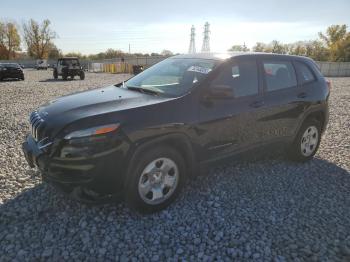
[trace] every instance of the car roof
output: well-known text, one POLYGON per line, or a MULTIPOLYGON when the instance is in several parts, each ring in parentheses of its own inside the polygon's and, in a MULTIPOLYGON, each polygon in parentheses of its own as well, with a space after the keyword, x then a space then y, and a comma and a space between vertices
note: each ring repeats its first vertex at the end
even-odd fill
POLYGON ((311 59, 307 57, 291 55, 281 54, 270 53, 258 52, 226 52, 224 53, 203 53, 189 54, 185 54, 173 56, 173 58, 186 58, 190 59, 191 58, 196 59, 194 58, 201 59, 206 59, 222 61, 235 57, 252 56, 260 56, 266 58, 287 58, 304 59, 311 60, 311 59))
POLYGON ((2 63, 4 62, 0 63, 0 65, 6 65, 6 66, 10 65, 14 65, 19 66, 19 64, 17 63, 2 63))
POLYGON ((78 57, 61 57, 63 58, 59 58, 59 60, 68 59, 78 59, 78 57))

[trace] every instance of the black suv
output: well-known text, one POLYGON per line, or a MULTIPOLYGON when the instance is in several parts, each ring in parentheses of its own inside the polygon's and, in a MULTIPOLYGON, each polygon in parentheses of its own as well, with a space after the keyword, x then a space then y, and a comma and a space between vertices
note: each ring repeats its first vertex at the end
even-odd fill
POLYGON ((328 121, 328 99, 330 92, 330 85, 321 74, 315 63, 310 59, 303 57, 267 54, 213 54, 181 55, 166 59, 125 82, 109 87, 87 91, 63 97, 42 106, 30 116, 31 132, 23 146, 24 153, 30 166, 41 169, 43 179, 57 185, 75 197, 87 201, 111 200, 122 194, 131 206, 141 211, 150 212, 162 209, 172 202, 187 179, 196 174, 201 165, 245 151, 266 145, 270 146, 281 143, 286 146, 289 155, 293 160, 304 161, 311 159, 317 150, 328 121))
POLYGON ((17 79, 24 80, 24 74, 22 69, 20 65, 16 63, 0 63, 0 81, 6 79, 17 79))

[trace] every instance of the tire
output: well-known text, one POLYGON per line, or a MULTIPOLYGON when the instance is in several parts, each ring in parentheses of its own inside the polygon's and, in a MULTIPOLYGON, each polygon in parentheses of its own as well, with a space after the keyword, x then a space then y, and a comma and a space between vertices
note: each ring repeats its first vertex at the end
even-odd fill
POLYGON ((317 151, 319 147, 321 139, 321 126, 320 122, 314 119, 307 119, 301 126, 295 139, 289 148, 288 153, 290 159, 299 162, 304 162, 309 160, 313 158, 317 151))
POLYGON ((80 74, 80 80, 84 80, 85 79, 85 75, 84 71, 81 71, 80 74))
POLYGON ((56 69, 55 71, 54 69, 53 74, 54 79, 58 79, 58 73, 56 69))
POLYGON ((62 78, 63 80, 67 80, 68 76, 66 72, 62 72, 62 78))
POLYGON ((158 146, 145 153, 141 153, 131 161, 130 166, 131 168, 126 179, 126 189, 125 193, 126 201, 131 208, 143 213, 151 213, 159 211, 165 208, 173 202, 183 186, 186 179, 186 166, 183 157, 176 151, 168 147, 158 146), (155 192, 159 193, 159 198, 154 196, 155 192))

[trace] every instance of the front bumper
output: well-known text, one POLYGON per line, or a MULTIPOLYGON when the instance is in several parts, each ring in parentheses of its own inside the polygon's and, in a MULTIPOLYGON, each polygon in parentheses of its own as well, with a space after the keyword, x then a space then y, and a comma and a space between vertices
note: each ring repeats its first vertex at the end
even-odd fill
MULTIPOLYGON (((122 142, 115 148, 107 150, 98 154, 86 157, 74 158, 71 159, 58 157, 52 152, 40 149, 38 145, 30 134, 22 145, 22 149, 25 157, 30 167, 36 167, 40 170, 43 180, 52 184, 82 201, 89 202, 94 198, 100 200, 104 200, 108 197, 113 197, 122 193, 123 188, 123 184, 126 166, 126 154, 129 147, 126 142, 122 142), (84 192, 86 196, 81 196, 77 196, 77 192, 84 192)), ((100 202, 92 200, 92 202, 100 202)))
POLYGON ((23 72, 19 72, 21 71, 17 72, 12 72, 4 73, 0 73, 0 78, 5 79, 16 79, 23 78, 24 76, 23 72))
POLYGON ((70 69, 68 70, 67 71, 67 75, 72 76, 80 76, 82 70, 80 69, 70 69))

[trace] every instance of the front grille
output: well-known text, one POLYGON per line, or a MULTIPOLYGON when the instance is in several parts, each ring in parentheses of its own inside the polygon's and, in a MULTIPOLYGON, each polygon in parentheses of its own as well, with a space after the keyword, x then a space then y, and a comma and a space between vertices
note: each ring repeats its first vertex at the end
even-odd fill
POLYGON ((44 137, 43 132, 44 134, 45 121, 42 119, 37 111, 35 111, 30 115, 30 119, 31 131, 32 136, 37 142, 42 140, 44 137))

